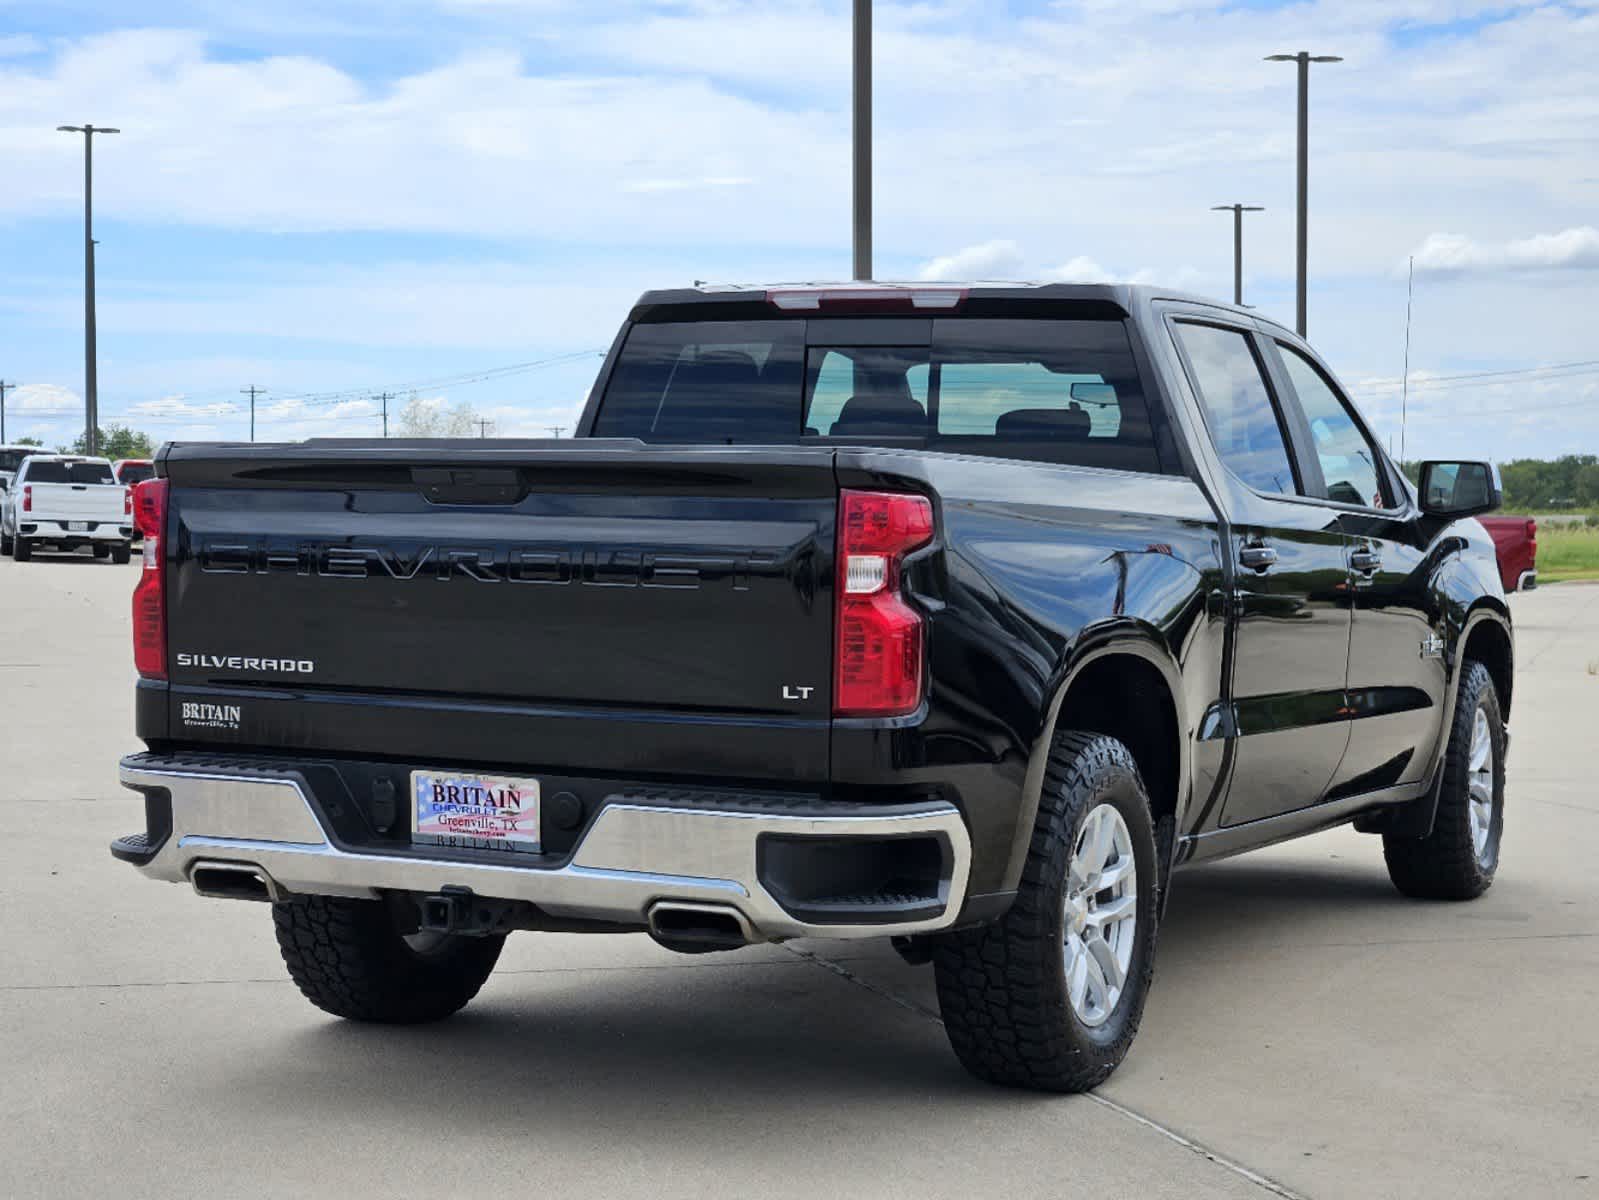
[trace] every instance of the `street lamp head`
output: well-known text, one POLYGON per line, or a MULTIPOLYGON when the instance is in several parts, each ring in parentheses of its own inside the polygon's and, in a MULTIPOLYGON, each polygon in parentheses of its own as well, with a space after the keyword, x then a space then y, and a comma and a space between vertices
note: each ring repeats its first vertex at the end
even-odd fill
POLYGON ((57 131, 79 133, 97 133, 114 134, 122 132, 119 128, 111 127, 98 127, 90 124, 83 126, 62 125, 57 127, 57 131))
POLYGON ((1299 55, 1295 54, 1275 54, 1266 57, 1263 61, 1280 62, 1289 62, 1298 61, 1299 55))
POLYGON ((68 125, 62 125, 57 127, 57 131, 79 133, 84 132, 83 127, 72 126, 68 125))
POLYGON ((1345 61, 1341 56, 1325 55, 1327 56, 1312 56, 1309 61, 1316 63, 1333 63, 1345 61))

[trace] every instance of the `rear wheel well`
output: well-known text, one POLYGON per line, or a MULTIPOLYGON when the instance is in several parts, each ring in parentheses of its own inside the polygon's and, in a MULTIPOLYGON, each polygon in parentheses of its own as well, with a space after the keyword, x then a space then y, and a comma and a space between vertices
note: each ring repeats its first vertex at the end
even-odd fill
POLYGON ((1482 662, 1492 676, 1504 719, 1508 721, 1511 708, 1511 695, 1513 683, 1513 650, 1509 635, 1497 620, 1485 619, 1477 623, 1469 633, 1461 652, 1461 658, 1482 662))
POLYGON ((1100 733, 1119 739, 1132 754, 1148 792, 1157 826, 1166 816, 1175 819, 1178 799, 1181 755, 1175 706, 1164 676, 1151 662, 1134 654, 1113 654, 1091 661, 1072 682, 1059 711, 1055 729, 1100 733))

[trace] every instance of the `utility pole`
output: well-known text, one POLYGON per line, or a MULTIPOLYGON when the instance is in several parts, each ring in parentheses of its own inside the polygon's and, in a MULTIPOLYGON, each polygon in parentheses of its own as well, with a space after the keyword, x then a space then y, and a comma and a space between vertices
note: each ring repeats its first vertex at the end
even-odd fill
POLYGON ((872 0, 854 0, 853 53, 853 277, 857 280, 872 279, 872 203, 872 0))
POLYGON ((248 394, 250 403, 250 442, 255 442, 255 404, 257 396, 265 393, 266 389, 257 388, 254 384, 240 390, 241 394, 248 394))
POLYGON ((379 401, 382 407, 382 435, 385 439, 389 437, 388 428, 388 402, 392 399, 396 398, 394 394, 384 392, 373 398, 379 401))
POLYGON ((1297 153, 1297 282, 1296 329, 1301 337, 1307 336, 1308 215, 1308 106, 1309 68, 1312 63, 1334 63, 1344 61, 1338 56, 1313 56, 1304 50, 1294 54, 1269 55, 1265 61, 1280 62, 1296 62, 1298 69, 1297 153))
POLYGON ((1243 213, 1248 212, 1257 212, 1264 211, 1263 206, 1253 206, 1240 204, 1212 206, 1212 211, 1231 211, 1234 215, 1234 304, 1243 307, 1243 213))
POLYGON ((120 134, 120 129, 109 127, 97 127, 87 123, 82 126, 59 126, 57 131, 83 133, 85 150, 85 318, 86 452, 92 456, 98 454, 97 366, 95 283, 95 262, 92 220, 92 148, 94 134, 120 134))
POLYGON ((14 390, 19 386, 17 383, 0 380, 0 444, 6 443, 5 422, 5 395, 8 390, 14 390))
POLYGON ((553 437, 559 439, 564 430, 565 426, 549 426, 547 428, 553 437))
POLYGON ((480 428, 480 438, 486 438, 487 434, 486 432, 487 428, 491 422, 486 419, 479 419, 477 422, 480 428))

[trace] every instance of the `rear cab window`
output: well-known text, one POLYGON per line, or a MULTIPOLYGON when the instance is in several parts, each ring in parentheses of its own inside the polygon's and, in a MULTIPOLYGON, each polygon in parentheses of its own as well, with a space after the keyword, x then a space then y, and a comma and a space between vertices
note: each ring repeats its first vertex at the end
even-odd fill
POLYGON ((964 453, 1152 473, 1162 472, 1142 375, 1124 321, 1108 319, 1026 319, 963 317, 919 321, 922 333, 903 344, 842 344, 872 338, 829 338, 836 325, 824 320, 783 319, 646 323, 632 326, 597 408, 591 437, 634 437, 647 442, 778 444, 842 438, 964 453))

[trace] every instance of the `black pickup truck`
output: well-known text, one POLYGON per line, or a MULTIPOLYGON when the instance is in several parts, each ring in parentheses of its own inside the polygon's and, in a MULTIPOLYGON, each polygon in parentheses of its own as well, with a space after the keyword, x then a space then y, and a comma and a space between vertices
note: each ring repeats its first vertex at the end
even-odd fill
POLYGON ((1498 503, 1498 476, 1486 462, 1426 463, 1416 490, 1384 454, 1327 366, 1294 334, 1253 312, 1138 286, 842 286, 656 291, 639 300, 605 361, 574 440, 167 445, 135 498, 146 554, 133 605, 140 753, 121 762, 122 782, 144 796, 146 828, 111 847, 145 874, 210 896, 269 901, 287 969, 312 1003, 343 1017, 388 1023, 438 1020, 474 997, 511 930, 646 931, 666 947, 692 953, 794 938, 890 938, 907 959, 932 963, 951 1044, 970 1071, 1003 1084, 1081 1091, 1109 1076, 1137 1032, 1172 869, 1350 822, 1381 837, 1391 879, 1406 895, 1464 900, 1488 888, 1499 860, 1513 652, 1510 617, 1480 514, 1498 503))

